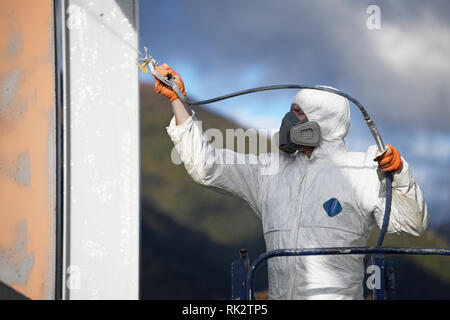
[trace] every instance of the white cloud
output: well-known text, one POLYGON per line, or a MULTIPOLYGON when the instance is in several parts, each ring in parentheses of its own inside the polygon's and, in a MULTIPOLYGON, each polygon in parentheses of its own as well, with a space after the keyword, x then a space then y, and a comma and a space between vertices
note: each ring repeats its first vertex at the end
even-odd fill
MULTIPOLYGON (((281 119, 268 114, 254 112, 254 108, 245 105, 241 105, 238 107, 228 108, 227 116, 231 118, 242 126, 250 128, 263 129, 268 129, 270 130, 280 128, 281 119)), ((269 108, 271 106, 264 106, 269 108)))
POLYGON ((446 26, 432 19, 432 17, 426 16, 420 21, 414 21, 415 27, 407 27, 393 24, 395 23, 385 23, 379 36, 375 38, 375 46, 377 53, 383 60, 386 63, 396 71, 405 76, 423 76, 423 72, 436 77, 448 79, 449 75, 450 67, 449 59, 450 55, 450 29, 446 26), (421 70, 421 74, 416 74, 417 70, 421 70))
POLYGON ((445 163, 448 165, 450 164, 450 134, 442 133, 434 133, 427 131, 426 132, 420 131, 422 132, 411 133, 408 137, 411 154, 418 159, 425 161, 429 161, 445 163))

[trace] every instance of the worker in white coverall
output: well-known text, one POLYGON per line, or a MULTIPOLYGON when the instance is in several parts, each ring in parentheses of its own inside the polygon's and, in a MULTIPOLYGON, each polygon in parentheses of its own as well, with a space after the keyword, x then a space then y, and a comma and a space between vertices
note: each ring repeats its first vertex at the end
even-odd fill
MULTIPOLYGON (((376 146, 368 147, 367 152, 348 152, 343 139, 349 130, 350 122, 349 102, 345 98, 328 92, 306 89, 299 91, 294 98, 291 108, 298 118, 317 122, 320 126, 321 141, 318 147, 301 147, 296 154, 289 154, 282 151, 262 154, 258 156, 235 153, 231 150, 214 148, 202 130, 194 112, 186 107, 170 88, 155 79, 155 90, 171 100, 174 116, 167 127, 167 131, 189 174, 195 181, 207 187, 240 197, 246 201, 261 220, 267 250, 295 248, 346 247, 365 247, 373 226, 382 225, 386 196, 383 170, 393 172, 391 217, 388 228, 389 233, 421 235, 428 226, 427 207, 419 187, 413 178, 408 164, 390 144, 387 151, 380 155, 376 146), (276 158, 278 169, 272 174, 262 174, 262 170, 276 158), (227 164, 226 158, 231 155, 238 158, 233 164, 227 164), (331 209, 325 204, 334 201, 331 209)), ((268 262, 269 299, 363 299, 363 284, 364 272, 363 255, 330 255, 325 256, 283 257, 272 258, 268 262)), ((165 64, 155 68, 163 76, 171 74, 184 94, 184 85, 180 76, 169 66, 165 64)))

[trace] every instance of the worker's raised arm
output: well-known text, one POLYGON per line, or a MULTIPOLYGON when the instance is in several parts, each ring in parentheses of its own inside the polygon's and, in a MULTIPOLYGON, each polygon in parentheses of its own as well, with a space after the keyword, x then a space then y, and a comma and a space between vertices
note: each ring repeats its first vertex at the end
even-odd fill
MULTIPOLYGON (((187 108, 171 89, 155 79, 155 90, 169 98, 171 102, 174 115, 166 129, 189 175, 197 182, 213 189, 237 196, 246 200, 258 216, 260 211, 257 208, 258 188, 258 163, 259 159, 257 156, 238 153, 231 150, 216 148, 212 146, 207 136, 203 131, 201 126, 201 122, 197 120, 195 112, 187 108)), ((157 66, 157 71, 164 76, 170 73, 177 82, 178 86, 185 95, 184 85, 180 76, 167 65, 157 66)))
POLYGON ((171 102, 172 108, 173 113, 176 121, 176 125, 180 125, 184 123, 192 114, 192 110, 186 107, 183 102, 179 99, 177 99, 171 102))

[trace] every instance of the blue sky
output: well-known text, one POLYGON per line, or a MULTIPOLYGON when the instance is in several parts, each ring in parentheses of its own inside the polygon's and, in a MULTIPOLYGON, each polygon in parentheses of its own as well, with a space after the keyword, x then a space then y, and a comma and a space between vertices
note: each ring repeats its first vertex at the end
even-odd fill
MULTIPOLYGON (((410 165, 428 203, 432 224, 450 220, 450 62, 450 1, 350 1, 320 0, 316 1, 284 0, 209 1, 203 0, 176 1, 172 0, 158 1, 140 0, 140 47, 147 46, 151 55, 161 62, 169 63, 182 77, 190 100, 205 99, 235 91, 258 86, 289 83, 333 86, 356 97, 369 111, 380 131, 385 142, 395 145, 410 165), (366 23, 369 15, 366 10, 370 4, 380 7, 381 30, 368 30, 366 23)), ((253 94, 216 103, 209 108, 239 122, 245 127, 277 129, 295 94, 295 89, 253 94)), ((363 151, 374 142, 356 107, 351 106, 352 124, 346 143, 351 151, 363 151)), ((140 80, 152 82, 151 77, 145 76, 140 80)))

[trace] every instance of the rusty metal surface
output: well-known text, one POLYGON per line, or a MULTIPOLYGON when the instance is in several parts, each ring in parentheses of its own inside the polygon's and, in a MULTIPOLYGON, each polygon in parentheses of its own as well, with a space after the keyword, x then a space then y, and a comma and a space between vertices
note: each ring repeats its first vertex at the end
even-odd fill
POLYGON ((0 281, 22 294, 33 299, 52 299, 54 294, 54 129, 54 77, 52 11, 52 0, 28 1, 0 0, 0 195, 0 281))

